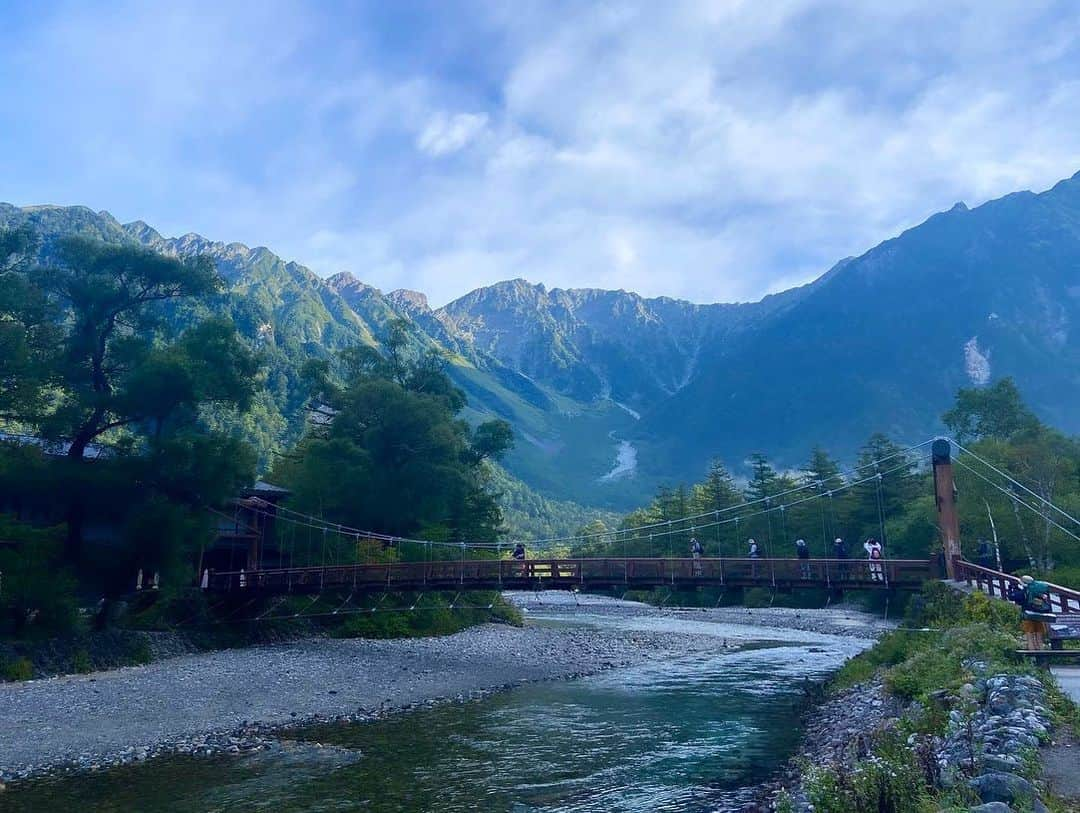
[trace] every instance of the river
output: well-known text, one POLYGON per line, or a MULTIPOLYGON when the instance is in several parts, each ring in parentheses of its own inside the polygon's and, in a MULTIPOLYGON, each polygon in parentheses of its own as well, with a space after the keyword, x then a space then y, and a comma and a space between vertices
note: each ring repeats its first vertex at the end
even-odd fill
MULTIPOLYGON (((275 813, 381 811, 715 811, 738 810, 755 784, 769 777, 793 751, 800 733, 797 723, 808 681, 820 681, 865 644, 863 640, 772 630, 772 641, 740 642, 728 649, 651 661, 578 679, 528 684, 475 701, 436 706, 368 723, 306 729, 264 752, 208 757, 170 757, 93 774, 35 781, 0 795, 0 810, 24 813, 143 811, 271 811, 275 813)), ((556 608, 532 613, 530 623, 618 626, 628 630, 669 625, 704 635, 728 635, 732 626, 687 618, 567 616, 556 608)))

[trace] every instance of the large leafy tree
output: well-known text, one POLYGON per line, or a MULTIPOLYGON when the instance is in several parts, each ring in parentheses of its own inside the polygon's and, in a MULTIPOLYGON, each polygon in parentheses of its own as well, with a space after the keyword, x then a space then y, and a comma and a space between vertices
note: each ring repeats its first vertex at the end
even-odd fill
POLYGON ((1010 378, 1003 378, 987 388, 959 389, 954 404, 941 418, 960 443, 965 443, 987 438, 1007 440, 1021 433, 1037 432, 1041 425, 1037 418, 1024 402, 1015 382, 1010 378))
POLYGON ((409 360, 399 344, 393 343, 390 354, 383 356, 371 348, 354 348, 343 353, 335 362, 316 362, 307 368, 319 419, 295 451, 275 466, 274 477, 294 490, 293 506, 341 524, 397 536, 416 535, 451 541, 493 540, 499 537, 501 521, 495 494, 489 486, 488 461, 498 459, 513 443, 512 433, 505 421, 488 421, 474 428, 456 417, 466 402, 463 393, 451 384, 438 357, 428 354, 409 360))
POLYGON ((977 540, 998 536, 1006 559, 1026 559, 1030 567, 1050 572, 1062 560, 1080 559, 1080 545, 1072 534, 1080 534, 1080 530, 1049 505, 1065 506, 1070 512, 1080 505, 1080 443, 1041 423, 1024 401, 1011 379, 1004 379, 985 389, 961 389, 952 408, 942 416, 949 429, 976 454, 1022 485, 1016 485, 973 458, 961 453, 957 468, 957 485, 969 498, 961 501, 961 536, 977 540), (1071 533, 1057 526, 1063 524, 1071 533))
POLYGON ((5 355, 1 401, 9 421, 37 429, 44 437, 67 443, 67 464, 49 468, 67 523, 66 559, 77 564, 82 561, 83 529, 89 514, 136 527, 141 509, 164 516, 152 503, 168 503, 178 521, 141 522, 143 530, 129 533, 131 559, 154 567, 175 556, 192 537, 191 526, 203 523, 202 507, 221 502, 253 476, 253 460, 243 444, 208 431, 200 420, 204 409, 246 409, 260 384, 258 359, 241 343, 231 322, 218 318, 196 323, 180 336, 172 335, 164 321, 164 308, 205 299, 221 291, 222 283, 209 259, 180 260, 137 247, 71 237, 56 244, 53 265, 37 268, 32 259, 36 246, 24 235, 8 233, 0 241, 5 286, 0 286, 0 340, 17 353, 5 355), (87 450, 95 443, 111 445, 112 453, 86 467, 87 450))
POLYGON ((57 340, 58 329, 42 292, 31 283, 27 273, 31 267, 37 241, 28 230, 0 230, 0 422, 19 424, 39 411, 47 373, 46 356, 57 340))
POLYGON ((36 421, 47 435, 68 440, 70 458, 81 459, 90 443, 111 430, 146 423, 153 434, 160 435, 166 422, 180 412, 193 413, 203 402, 226 401, 246 407, 255 388, 256 363, 238 341, 231 323, 220 322, 196 326, 178 342, 163 345, 159 337, 161 305, 183 299, 211 296, 223 285, 208 257, 180 261, 137 246, 108 244, 83 238, 68 238, 58 245, 58 263, 35 274, 36 282, 51 303, 66 316, 66 330, 52 364, 52 384, 56 395, 55 407, 36 421))
POLYGON ((794 501, 799 495, 785 494, 796 487, 797 483, 791 476, 777 472, 764 454, 757 453, 750 456, 751 474, 744 493, 747 501, 753 503, 749 510, 750 515, 746 521, 740 524, 740 533, 745 537, 754 537, 759 543, 763 543, 765 552, 770 556, 787 556, 794 538, 788 539, 794 528, 789 527, 785 503, 794 501))

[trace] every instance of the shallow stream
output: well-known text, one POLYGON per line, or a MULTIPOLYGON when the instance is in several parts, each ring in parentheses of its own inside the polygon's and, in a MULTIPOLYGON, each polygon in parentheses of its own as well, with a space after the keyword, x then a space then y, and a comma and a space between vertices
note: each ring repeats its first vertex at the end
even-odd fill
MULTIPOLYGON (((92 775, 41 781, 0 795, 0 810, 37 813, 127 811, 272 811, 276 813, 368 811, 711 811, 737 810, 753 785, 767 778, 791 754, 799 735, 798 721, 808 683, 823 679, 863 642, 790 632, 788 641, 759 641, 725 652, 654 661, 575 680, 526 685, 476 701, 437 706, 370 723, 315 728, 266 752, 201 758, 167 758, 92 775)), ((707 634, 724 634, 720 625, 683 619, 630 621, 599 618, 551 618, 538 623, 669 624, 707 634)))

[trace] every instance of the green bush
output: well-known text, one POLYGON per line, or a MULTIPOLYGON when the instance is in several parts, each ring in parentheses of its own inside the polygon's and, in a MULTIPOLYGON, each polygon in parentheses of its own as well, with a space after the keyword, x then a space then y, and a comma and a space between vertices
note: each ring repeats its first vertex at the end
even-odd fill
POLYGON ((901 663, 914 654, 933 644, 938 635, 898 629, 882 637, 874 647, 848 660, 832 680, 831 685, 833 689, 843 689, 868 680, 881 668, 891 667, 901 663))
POLYGON ((93 665, 89 653, 84 649, 80 649, 73 654, 72 661, 72 671, 76 673, 83 674, 93 671, 93 665))
POLYGON ((0 551, 0 571, 3 581, 0 597, 0 627, 17 637, 39 637, 69 633, 77 624, 77 608, 74 579, 62 562, 62 527, 37 529, 0 514, 0 538, 17 542, 13 549, 0 551))
POLYGON ((886 673, 886 687, 891 693, 906 699, 924 699, 932 692, 944 689, 954 689, 974 677, 964 664, 977 660, 987 664, 989 669, 1015 671, 1014 654, 1017 636, 986 624, 974 624, 945 631, 933 646, 922 647, 886 673))
POLYGON ((1080 565, 1072 565, 1068 566, 1059 566, 1045 576, 1046 580, 1056 584, 1076 590, 1080 590, 1080 565))
POLYGON ((2 665, 2 673, 5 680, 10 681, 23 681, 30 680, 33 676, 33 666, 30 660, 24 657, 9 660, 2 665))
POLYGON ((128 653, 128 657, 132 665, 143 665, 151 662, 153 658, 152 652, 148 642, 144 637, 140 637, 133 642, 128 653))
POLYGON ((743 602, 744 606, 750 608, 762 608, 770 606, 772 602, 772 595, 767 589, 758 587, 744 589, 743 602))
POLYGON ((1007 629, 1017 629, 1021 620, 1021 613, 1018 606, 1013 603, 991 598, 982 592, 969 594, 962 602, 962 620, 966 623, 976 623, 987 624, 993 627, 1007 629))
POLYGON ((878 754, 870 757, 850 770, 827 768, 811 768, 806 781, 807 795, 816 813, 920 813, 931 805, 931 797, 926 778, 913 752, 892 741, 882 746, 878 754))

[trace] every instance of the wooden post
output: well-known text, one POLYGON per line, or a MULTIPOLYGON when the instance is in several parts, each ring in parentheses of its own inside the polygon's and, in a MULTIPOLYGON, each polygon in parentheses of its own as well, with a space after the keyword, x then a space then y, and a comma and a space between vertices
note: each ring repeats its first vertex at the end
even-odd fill
POLYGON ((946 571, 949 579, 956 579, 955 562, 961 555, 958 519, 956 508, 956 495, 951 458, 951 447, 949 441, 940 437, 932 443, 932 456, 936 502, 945 558, 946 571))

